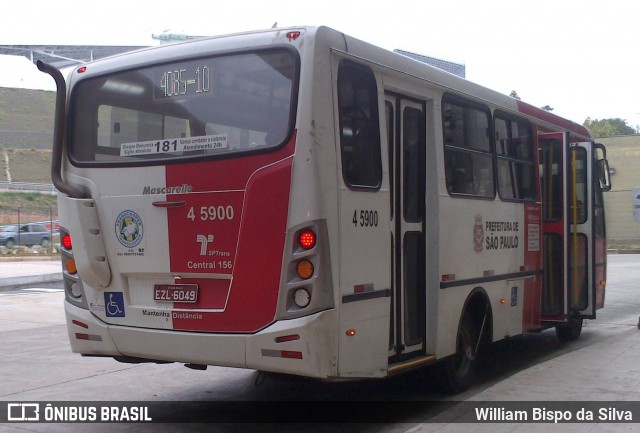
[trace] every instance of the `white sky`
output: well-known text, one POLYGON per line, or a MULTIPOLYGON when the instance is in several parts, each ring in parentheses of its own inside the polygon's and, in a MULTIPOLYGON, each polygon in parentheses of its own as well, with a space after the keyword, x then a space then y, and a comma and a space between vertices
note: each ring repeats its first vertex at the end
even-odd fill
MULTIPOLYGON (((395 1, 331 0, 310 1, 222 0, 153 1, 145 0, 69 0, 65 1, 31 0, 27 2, 12 1, 3 3, 0 44, 157 45, 150 35, 166 31, 196 35, 215 35, 233 32, 269 28, 277 21, 279 27, 294 25, 326 25, 389 50, 397 48, 464 63, 467 71, 467 79, 506 94, 515 89, 523 100, 538 106, 551 105, 555 113, 581 123, 587 118, 623 118, 632 126, 640 125, 640 86, 638 79, 640 40, 640 2, 629 0, 538 0, 534 1, 502 0, 447 0, 395 1)), ((0 85, 11 71, 1 68, 0 85)))

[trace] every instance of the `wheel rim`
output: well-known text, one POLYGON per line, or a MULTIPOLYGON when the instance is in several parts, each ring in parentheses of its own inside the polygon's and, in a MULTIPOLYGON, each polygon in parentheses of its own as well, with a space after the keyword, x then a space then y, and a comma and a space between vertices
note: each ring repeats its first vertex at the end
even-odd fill
POLYGON ((462 377, 469 373, 473 362, 475 359, 475 355, 472 344, 473 343, 469 332, 464 325, 460 330, 458 337, 458 345, 454 363, 454 370, 459 377, 462 377))

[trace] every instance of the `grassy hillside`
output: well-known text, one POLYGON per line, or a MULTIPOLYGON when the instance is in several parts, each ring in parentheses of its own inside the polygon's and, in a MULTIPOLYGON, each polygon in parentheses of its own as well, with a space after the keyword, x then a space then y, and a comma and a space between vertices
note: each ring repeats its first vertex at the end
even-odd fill
POLYGON ((53 128, 53 122, 55 110, 55 92, 27 89, 0 88, 0 149, 20 148, 27 149, 50 149, 52 144, 53 128))
MULTIPOLYGON (((0 181, 5 181, 50 184, 51 150, 23 149, 2 149, 0 153, 0 181)), ((0 192, 0 224, 15 223, 19 219, 24 222, 47 220, 52 214, 56 219, 57 211, 56 195, 23 192, 0 192)))
POLYGON ((51 183, 50 171, 52 154, 51 150, 33 149, 0 149, 0 181, 24 182, 33 183, 51 183))
POLYGON ((0 225, 21 222, 32 222, 47 221, 51 219, 57 219, 57 195, 25 192, 0 192, 0 225))
MULTIPOLYGON (((50 184, 51 152, 55 106, 55 92, 26 89, 0 88, 0 181, 5 181, 50 184)), ((0 224, 15 223, 19 219, 24 222, 49 219, 50 214, 57 215, 56 195, 16 192, 0 192, 0 224)))
POLYGON ((12 211, 19 208, 21 212, 28 213, 48 213, 50 207, 54 207, 57 206, 57 196, 52 194, 48 194, 21 192, 0 192, 0 212, 12 211))

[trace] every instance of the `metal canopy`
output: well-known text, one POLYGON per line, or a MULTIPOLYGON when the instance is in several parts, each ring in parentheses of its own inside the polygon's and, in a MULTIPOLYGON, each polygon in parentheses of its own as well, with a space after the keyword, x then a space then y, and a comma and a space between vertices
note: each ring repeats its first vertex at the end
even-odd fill
POLYGON ((34 63, 41 60, 58 68, 62 68, 118 54, 147 47, 143 46, 108 46, 84 45, 0 45, 0 55, 13 55, 24 56, 34 63))

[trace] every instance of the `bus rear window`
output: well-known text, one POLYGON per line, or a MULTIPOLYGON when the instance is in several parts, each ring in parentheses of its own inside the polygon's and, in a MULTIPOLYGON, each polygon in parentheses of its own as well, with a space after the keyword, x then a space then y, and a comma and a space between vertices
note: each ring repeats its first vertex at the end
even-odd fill
POLYGON ((272 49, 261 51, 193 59, 128 70, 87 79, 78 83, 71 94, 69 151, 72 162, 77 165, 128 164, 160 164, 174 159, 195 158, 249 152, 275 148, 284 143, 292 131, 297 89, 298 62, 293 51, 286 49, 272 49))

